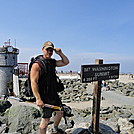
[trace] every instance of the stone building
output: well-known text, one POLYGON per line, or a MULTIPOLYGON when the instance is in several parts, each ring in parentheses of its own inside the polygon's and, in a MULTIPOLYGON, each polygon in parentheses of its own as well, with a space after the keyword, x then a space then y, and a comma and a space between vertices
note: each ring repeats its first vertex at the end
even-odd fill
POLYGON ((0 96, 3 95, 7 95, 8 91, 8 83, 9 81, 13 81, 14 66, 15 68, 17 65, 17 56, 19 53, 19 49, 12 47, 14 46, 8 45, 4 45, 6 46, 0 47, 0 96))

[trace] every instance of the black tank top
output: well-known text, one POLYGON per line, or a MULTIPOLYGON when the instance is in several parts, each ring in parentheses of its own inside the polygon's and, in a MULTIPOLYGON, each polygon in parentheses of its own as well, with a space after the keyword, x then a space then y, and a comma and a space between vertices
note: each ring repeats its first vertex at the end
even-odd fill
POLYGON ((58 92, 57 94, 56 87, 56 68, 55 70, 56 66, 56 60, 54 59, 45 59, 45 63, 47 71, 43 71, 42 69, 44 68, 41 69, 40 74, 39 80, 38 83, 39 87, 39 91, 41 98, 42 99, 44 103, 55 104, 56 104, 56 103, 59 99, 58 92))

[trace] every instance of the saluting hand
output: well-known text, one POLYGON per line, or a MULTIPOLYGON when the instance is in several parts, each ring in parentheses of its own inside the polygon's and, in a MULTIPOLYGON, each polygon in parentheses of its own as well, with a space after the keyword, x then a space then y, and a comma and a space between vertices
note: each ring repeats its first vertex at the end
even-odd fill
POLYGON ((54 48, 55 53, 59 55, 60 54, 62 53, 62 50, 59 48, 54 48))

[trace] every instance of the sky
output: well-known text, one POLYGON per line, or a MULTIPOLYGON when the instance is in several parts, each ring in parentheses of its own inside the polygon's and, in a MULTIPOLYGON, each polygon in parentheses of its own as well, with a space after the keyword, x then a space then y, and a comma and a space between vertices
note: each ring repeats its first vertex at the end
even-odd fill
MULTIPOLYGON (((52 41, 57 48, 61 48, 63 52, 70 60, 70 64, 64 67, 57 68, 58 71, 71 71, 81 71, 81 65, 86 65, 95 64, 95 59, 103 59, 103 64, 107 64, 120 63, 120 73, 134 73, 134 0, 0 0, 0 47, 2 47, 4 42, 11 39, 11 45, 18 48, 20 52, 18 56, 18 62, 21 63, 30 62, 30 58, 39 54, 42 54, 42 46, 45 41, 52 41)), ((52 58, 59 59, 61 58, 58 55, 54 54, 52 58)))

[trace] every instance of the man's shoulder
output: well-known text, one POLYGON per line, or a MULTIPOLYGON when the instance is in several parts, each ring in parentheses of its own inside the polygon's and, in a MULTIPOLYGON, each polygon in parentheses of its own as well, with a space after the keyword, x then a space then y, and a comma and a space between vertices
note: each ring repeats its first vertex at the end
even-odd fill
POLYGON ((31 68, 31 69, 35 68, 33 69, 39 69, 40 68, 40 64, 38 62, 34 62, 31 68))

